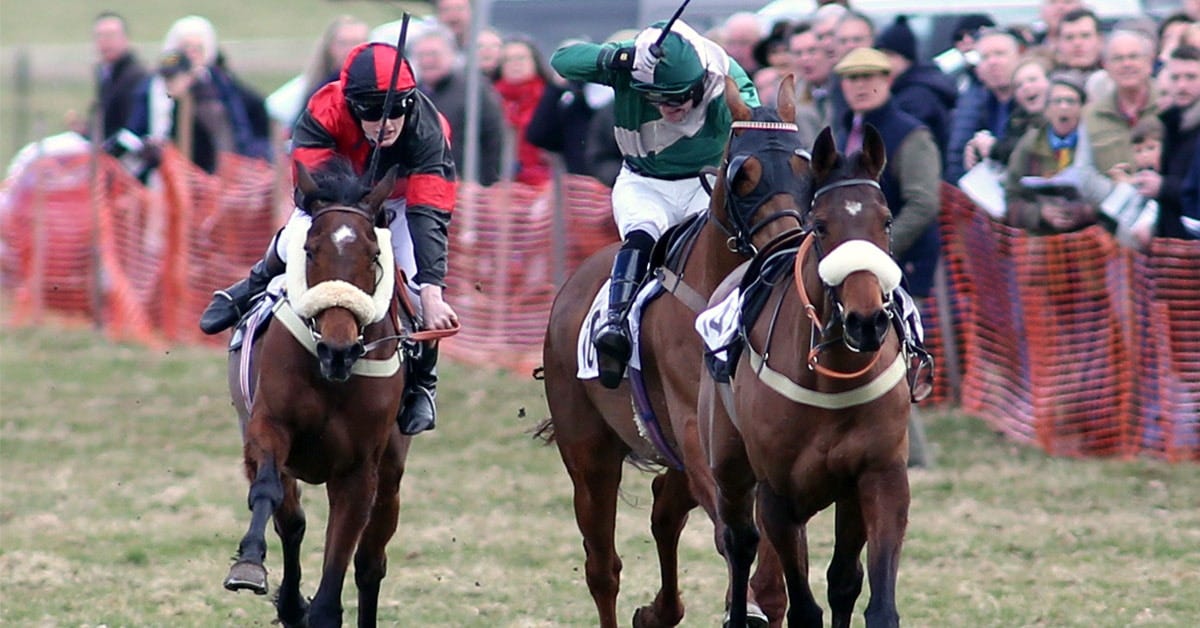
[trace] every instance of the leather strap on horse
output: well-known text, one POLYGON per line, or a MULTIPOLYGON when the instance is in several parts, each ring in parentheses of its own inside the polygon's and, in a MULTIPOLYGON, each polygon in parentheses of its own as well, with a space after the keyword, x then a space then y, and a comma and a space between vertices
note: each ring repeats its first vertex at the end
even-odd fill
POLYGON ((681 277, 673 271, 664 267, 659 267, 656 271, 656 276, 661 285, 685 305, 697 313, 706 309, 708 305, 707 300, 689 285, 682 281, 681 277))
MULTIPOLYGON (((282 299, 274 306, 274 316, 310 354, 317 356, 316 341, 307 325, 294 311, 286 299, 282 299)), ((368 377, 391 377, 398 372, 401 364, 400 353, 398 351, 385 360, 361 358, 356 361, 351 370, 351 374, 368 377)))
POLYGON ((762 357, 747 343, 746 349, 749 354, 751 367, 763 383, 780 394, 795 402, 825 409, 840 409, 868 403, 883 396, 903 380, 907 371, 907 361, 903 351, 898 352, 892 364, 869 382, 853 389, 837 393, 829 393, 817 391, 800 386, 784 375, 770 368, 762 357))
MULTIPOLYGON (((824 327, 804 286, 802 271, 803 262, 813 243, 814 236, 810 235, 802 243, 795 259, 794 282, 806 314, 814 326, 813 334, 819 333, 824 327)), ((810 350, 807 357, 808 366, 819 374, 836 379, 853 379, 864 375, 876 365, 880 358, 880 353, 876 352, 870 362, 860 370, 848 373, 830 369, 819 364, 817 358, 825 345, 816 343, 810 350)))

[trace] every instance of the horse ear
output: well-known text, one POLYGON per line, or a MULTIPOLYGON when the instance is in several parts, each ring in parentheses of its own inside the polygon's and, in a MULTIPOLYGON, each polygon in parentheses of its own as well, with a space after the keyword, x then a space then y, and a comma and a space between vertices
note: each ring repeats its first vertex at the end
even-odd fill
POLYGON ((732 120, 747 121, 751 119, 752 115, 751 109, 746 105, 742 99, 737 85, 732 78, 726 76, 724 94, 726 103, 732 114, 732 120))
POLYGON ((860 157, 860 166, 865 169, 871 178, 875 180, 879 179, 887 163, 886 154, 886 148, 881 135, 873 124, 867 123, 864 127, 863 145, 860 157))
POLYGON ((796 111, 795 99, 796 95, 794 74, 788 73, 780 83, 777 100, 777 108, 781 121, 795 123, 796 111))
POLYGON ((376 213, 382 205, 382 204, 391 194, 394 188, 398 170, 398 165, 393 165, 388 170, 383 177, 368 194, 364 199, 363 203, 372 213, 376 213))
POLYGON ((318 190, 318 186, 312 178, 306 166, 301 162, 297 160, 294 162, 296 177, 296 185, 304 197, 306 197, 314 193, 318 190))
POLYGON ((823 180, 836 168, 839 157, 831 128, 827 125, 819 134, 814 144, 811 161, 813 170, 818 180, 823 180))

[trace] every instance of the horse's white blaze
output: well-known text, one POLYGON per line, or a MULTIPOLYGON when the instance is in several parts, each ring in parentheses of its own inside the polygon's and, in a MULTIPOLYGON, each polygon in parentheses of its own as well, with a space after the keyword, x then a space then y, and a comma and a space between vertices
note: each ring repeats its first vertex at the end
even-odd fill
POLYGON ((352 228, 347 225, 343 225, 332 234, 331 238, 337 249, 340 254, 344 254, 345 247, 356 240, 356 236, 352 228))
POLYGON ((862 209, 862 203, 857 201, 847 201, 845 205, 845 210, 852 216, 856 216, 862 209))

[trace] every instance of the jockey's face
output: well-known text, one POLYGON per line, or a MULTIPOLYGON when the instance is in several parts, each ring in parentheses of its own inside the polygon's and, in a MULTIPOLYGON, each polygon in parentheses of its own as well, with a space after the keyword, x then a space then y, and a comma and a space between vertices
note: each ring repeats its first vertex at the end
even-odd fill
POLYGON ((370 142, 374 143, 379 136, 381 126, 384 126, 383 137, 380 146, 386 148, 391 146, 397 141, 404 126, 406 116, 402 115, 396 118, 384 119, 376 121, 370 121, 360 120, 361 127, 370 142))

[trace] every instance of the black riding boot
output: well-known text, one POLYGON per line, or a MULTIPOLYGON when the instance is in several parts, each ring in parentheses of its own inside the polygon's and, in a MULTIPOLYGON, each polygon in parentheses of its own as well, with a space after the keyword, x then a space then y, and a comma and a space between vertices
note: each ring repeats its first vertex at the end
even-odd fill
POLYGON ((903 287, 897 287, 893 293, 893 318, 908 357, 908 380, 912 401, 917 402, 926 398, 932 393, 934 381, 934 365, 933 356, 924 348, 922 322, 917 304, 903 287))
POLYGON ((435 401, 436 397, 438 348, 436 341, 419 344, 417 352, 409 357, 403 404, 397 419, 401 434, 412 435, 435 428, 436 412, 435 401))
POLYGON ((250 271, 248 277, 223 290, 216 291, 212 300, 200 317, 199 326, 204 333, 212 335, 223 331, 235 325, 247 312, 248 306, 255 296, 264 291, 273 278, 283 273, 286 269, 285 263, 280 259, 275 251, 277 235, 272 239, 264 257, 253 265, 250 271))
MULTIPOLYGON (((597 361, 600 382, 607 388, 614 389, 620 385, 632 353, 632 342, 627 321, 629 308, 645 275, 648 262, 648 247, 645 251, 634 242, 634 246, 622 247, 617 253, 612 270, 607 319, 594 334, 593 343, 597 351, 597 361)), ((635 238, 631 237, 626 241, 629 245, 635 238)))

